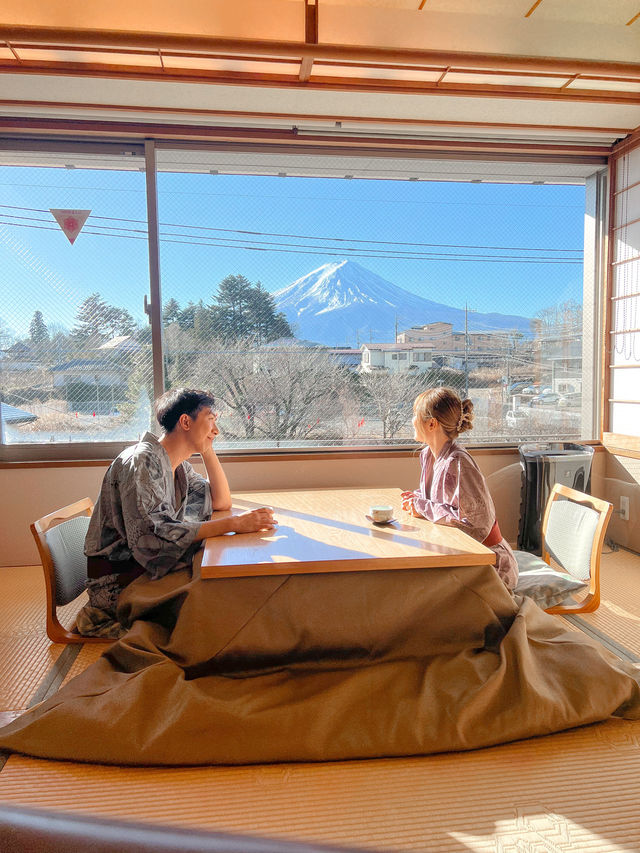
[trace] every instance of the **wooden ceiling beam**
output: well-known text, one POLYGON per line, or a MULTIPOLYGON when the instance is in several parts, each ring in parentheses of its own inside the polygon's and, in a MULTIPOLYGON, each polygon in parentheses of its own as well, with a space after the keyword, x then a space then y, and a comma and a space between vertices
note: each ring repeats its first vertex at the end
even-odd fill
MULTIPOLYGON (((305 0, 305 44, 312 45, 317 45, 318 41, 318 4, 317 0, 305 0)), ((314 60, 314 56, 307 55, 302 57, 299 75, 300 82, 307 82, 310 78, 314 60)))
MULTIPOLYGON (((339 60, 316 59, 312 62, 319 67, 383 69, 388 70, 411 70, 437 73, 443 75, 450 73, 473 73, 486 76, 501 75, 530 77, 530 71, 483 68, 442 67, 434 64, 410 64, 398 62, 374 62, 339 60)), ((20 43, 20 49, 28 53, 35 50, 54 52, 62 49, 66 52, 86 53, 88 51, 95 54, 147 57, 154 59, 158 56, 158 49, 97 46, 71 45, 60 46, 55 44, 39 43, 20 43)), ((272 56, 240 56, 236 54, 220 53, 209 53, 194 51, 165 49, 161 51, 162 57, 168 62, 174 58, 182 58, 225 61, 257 62, 276 65, 294 61, 272 56)), ((565 80, 568 74, 557 71, 537 71, 534 76, 565 80)), ((601 74, 581 74, 572 76, 587 80, 605 81, 611 78, 601 74)), ((616 75, 615 82, 640 82, 637 77, 624 77, 616 75)), ((18 61, 22 60, 10 43, 4 43, 18 61)))
POLYGON ((125 79, 153 82, 157 81, 276 88, 302 88, 325 91, 365 92, 446 96, 545 100, 632 105, 640 104, 640 92, 580 89, 544 86, 472 84, 429 81, 394 80, 383 78, 369 78, 316 76, 313 80, 301 80, 299 75, 287 74, 240 72, 217 70, 166 68, 117 65, 44 61, 39 62, 22 59, 20 63, 10 60, 0 60, 0 73, 19 73, 23 74, 106 79, 125 79))
POLYGON ((640 79, 640 63, 552 57, 389 48, 357 45, 309 44, 302 42, 224 38, 210 36, 86 29, 0 25, 0 40, 8 42, 19 48, 21 42, 56 44, 60 49, 66 45, 103 46, 160 50, 182 50, 224 53, 240 56, 273 56, 299 63, 304 57, 352 61, 402 62, 411 65, 433 64, 444 68, 449 66, 469 70, 486 68, 534 73, 538 71, 556 71, 568 76, 575 74, 601 74, 613 78, 622 76, 640 79))
POLYGON ((300 67, 299 75, 299 79, 301 82, 305 82, 309 80, 311 75, 313 64, 313 58, 306 57, 302 59, 300 67))

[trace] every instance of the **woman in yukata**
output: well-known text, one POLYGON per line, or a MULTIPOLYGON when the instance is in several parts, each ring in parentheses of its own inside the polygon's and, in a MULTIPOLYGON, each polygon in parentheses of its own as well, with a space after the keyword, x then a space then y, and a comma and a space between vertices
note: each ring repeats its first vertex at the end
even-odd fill
POLYGON ((473 402, 468 399, 462 400, 453 390, 446 388, 433 388, 422 393, 415 399, 413 423, 416 439, 425 445, 421 453, 421 478, 418 490, 402 492, 402 505, 404 510, 437 523, 456 526, 494 551, 497 557, 495 568, 508 589, 512 590, 517 583, 518 571, 516 560, 510 547, 501 534, 496 517, 495 509, 484 478, 473 458, 456 441, 459 434, 473 428, 473 402))

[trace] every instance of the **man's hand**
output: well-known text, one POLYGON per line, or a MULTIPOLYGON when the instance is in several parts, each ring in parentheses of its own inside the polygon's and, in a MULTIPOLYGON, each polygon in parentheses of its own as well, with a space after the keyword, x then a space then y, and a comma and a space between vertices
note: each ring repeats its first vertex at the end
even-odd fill
POLYGON ((199 450, 204 462, 206 462, 206 456, 214 454, 213 442, 219 433, 218 427, 214 424, 210 435, 205 438, 199 450))
POLYGON ((273 529, 276 525, 273 515, 273 509, 266 507, 262 507, 257 509, 246 512, 236 516, 233 516, 229 519, 232 531, 238 533, 244 533, 255 532, 267 529, 273 529))

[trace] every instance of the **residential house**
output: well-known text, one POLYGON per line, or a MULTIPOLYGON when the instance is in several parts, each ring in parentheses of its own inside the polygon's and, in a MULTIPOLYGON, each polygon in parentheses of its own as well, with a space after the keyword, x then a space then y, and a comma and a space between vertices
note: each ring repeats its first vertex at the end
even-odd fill
POLYGON ((397 372, 410 371, 423 372, 431 368, 433 363, 433 345, 426 343, 369 343, 361 345, 361 361, 360 370, 365 373, 383 370, 390 372, 397 372))

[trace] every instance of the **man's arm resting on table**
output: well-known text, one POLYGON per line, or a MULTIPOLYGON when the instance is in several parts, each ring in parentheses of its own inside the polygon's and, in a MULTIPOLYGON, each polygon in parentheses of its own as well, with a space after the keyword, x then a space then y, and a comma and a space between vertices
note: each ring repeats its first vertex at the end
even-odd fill
POLYGON ((233 515, 218 519, 213 519, 202 523, 198 529, 195 537, 195 541, 218 536, 231 532, 240 533, 255 532, 266 529, 272 529, 275 525, 273 517, 273 511, 269 508, 260 508, 237 515, 233 515))

